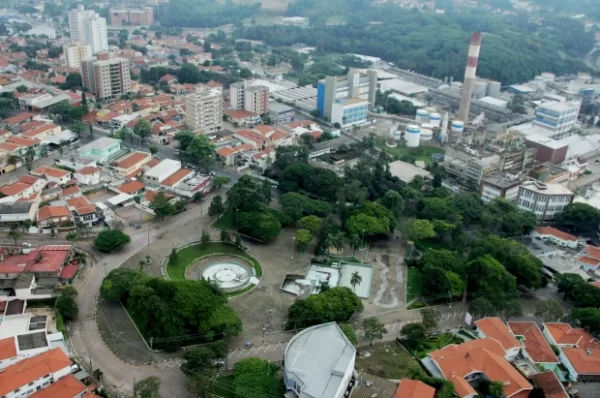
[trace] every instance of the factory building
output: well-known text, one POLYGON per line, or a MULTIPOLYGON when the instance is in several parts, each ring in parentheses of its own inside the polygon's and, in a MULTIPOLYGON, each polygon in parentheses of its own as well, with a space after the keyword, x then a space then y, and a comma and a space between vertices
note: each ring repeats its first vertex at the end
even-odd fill
POLYGON ((368 70, 366 74, 363 74, 358 71, 350 71, 347 76, 327 76, 325 79, 319 80, 317 90, 317 108, 321 116, 327 120, 331 120, 334 104, 341 100, 352 98, 359 98, 367 101, 370 106, 374 106, 377 87, 377 71, 373 70, 368 70))
POLYGON ((358 98, 348 98, 339 100, 333 103, 332 107, 331 122, 334 124, 338 123, 343 128, 350 126, 362 124, 366 122, 367 118, 369 102, 366 100, 358 98))
POLYGON ((153 11, 151 7, 144 7, 142 8, 126 8, 110 9, 109 15, 110 19, 110 26, 150 26, 153 22, 153 11))
POLYGON ((577 119, 581 105, 581 102, 548 102, 550 103, 541 104, 537 107, 534 122, 533 120, 534 125, 544 128, 553 132, 552 137, 556 139, 567 137, 577 122, 577 119))
POLYGON ((567 155, 568 145, 564 144, 559 141, 544 136, 536 135, 525 136, 525 144, 530 147, 533 147, 537 149, 535 161, 542 162, 549 162, 553 164, 559 164, 565 161, 567 155))

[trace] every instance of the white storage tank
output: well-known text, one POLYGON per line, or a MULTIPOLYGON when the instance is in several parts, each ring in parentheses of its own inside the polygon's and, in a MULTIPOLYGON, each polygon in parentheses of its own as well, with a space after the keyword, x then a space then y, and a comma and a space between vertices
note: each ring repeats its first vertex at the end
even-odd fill
POLYGON ((401 132, 400 130, 396 130, 396 131, 392 133, 392 136, 395 141, 399 141, 401 138, 401 132))
POLYGON ((417 109, 416 113, 415 120, 417 123, 424 123, 429 121, 429 113, 427 110, 423 109, 417 109))
POLYGON ((419 145, 420 137, 421 133, 421 129, 419 126, 415 125, 408 125, 405 132, 405 138, 407 147, 418 147, 419 145))
POLYGON ((487 96, 491 97, 496 98, 500 97, 501 89, 501 83, 496 81, 490 81, 487 90, 487 96))
MULTIPOLYGON (((433 132, 432 129, 428 128, 425 128, 426 126, 426 124, 423 124, 421 129, 420 140, 421 141, 428 141, 432 140, 433 136, 433 132)), ((429 125, 427 125, 427 126, 431 126, 429 125)))
POLYGON ((487 92, 488 86, 488 82, 479 80, 475 82, 473 89, 473 97, 477 99, 479 99, 485 97, 487 92))
POLYGON ((456 119, 458 120, 453 120, 451 124, 451 131, 457 133, 462 133, 464 130, 464 122, 460 120, 456 119))
POLYGON ((441 121, 441 115, 438 113, 431 113, 429 116, 429 123, 434 127, 440 127, 441 121))

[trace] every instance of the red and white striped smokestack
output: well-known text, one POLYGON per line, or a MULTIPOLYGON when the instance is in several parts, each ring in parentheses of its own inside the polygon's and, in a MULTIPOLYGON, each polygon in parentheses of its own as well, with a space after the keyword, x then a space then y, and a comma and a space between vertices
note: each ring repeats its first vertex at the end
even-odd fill
POLYGON ((468 122, 472 93, 476 78, 476 74, 479 54, 481 45, 482 35, 479 31, 472 34, 468 55, 464 78, 461 101, 458 116, 464 123, 468 122))

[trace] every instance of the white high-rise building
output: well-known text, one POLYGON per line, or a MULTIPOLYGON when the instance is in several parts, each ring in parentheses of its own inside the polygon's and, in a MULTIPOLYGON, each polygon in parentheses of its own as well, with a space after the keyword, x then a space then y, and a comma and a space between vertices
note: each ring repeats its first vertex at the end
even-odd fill
POLYGON ((105 18, 100 17, 94 10, 85 10, 83 5, 79 5, 76 10, 73 10, 68 13, 69 25, 72 41, 90 45, 93 54, 101 52, 108 51, 108 43, 106 22, 105 18))
POLYGON ((192 131, 205 133, 213 132, 221 130, 223 113, 222 104, 222 94, 220 90, 216 89, 211 89, 192 93, 186 97, 186 124, 192 131))
POLYGON ((88 44, 75 43, 75 44, 63 45, 63 51, 65 59, 65 63, 68 68, 73 68, 80 69, 82 60, 88 59, 92 57, 92 47, 88 44))

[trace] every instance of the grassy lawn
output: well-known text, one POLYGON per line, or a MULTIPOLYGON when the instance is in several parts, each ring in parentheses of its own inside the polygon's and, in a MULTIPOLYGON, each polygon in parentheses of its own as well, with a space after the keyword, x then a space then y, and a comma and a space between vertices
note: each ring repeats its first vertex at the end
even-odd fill
POLYGON ((211 254, 230 254, 245 258, 254 265, 255 272, 259 278, 262 274, 262 270, 257 260, 243 251, 238 249, 232 245, 214 242, 203 248, 199 245, 190 246, 179 251, 176 262, 174 263, 169 261, 167 268, 168 274, 171 280, 185 280, 185 270, 188 265, 197 258, 211 254))
POLYGON ((368 358, 361 356, 357 356, 355 365, 357 369, 362 369, 371 374, 388 379, 399 379, 411 376, 410 369, 415 368, 420 368, 420 365, 404 350, 395 343, 382 343, 361 349, 361 352, 368 352, 372 355, 368 358))
POLYGON ((409 156, 413 157, 415 161, 423 161, 428 165, 433 163, 431 155, 438 153, 444 153, 443 149, 437 147, 425 146, 420 146, 416 148, 408 148, 400 144, 396 148, 391 148, 386 145, 384 140, 377 140, 376 146, 394 156, 399 161, 402 157, 409 156))
POLYGON ((228 376, 222 376, 217 378, 214 382, 211 392, 214 394, 223 398, 235 398, 234 378, 233 374, 228 376))
POLYGON ((407 290, 407 302, 417 298, 422 295, 421 275, 421 271, 419 269, 412 267, 408 267, 407 290))
POLYGON ((233 211, 226 211, 220 218, 213 223, 212 227, 218 229, 233 230, 235 229, 233 223, 234 220, 234 216, 233 211))
POLYGON ((427 356, 428 353, 442 348, 452 344, 459 344, 465 341, 462 338, 455 336, 451 333, 441 333, 443 334, 433 335, 428 337, 424 340, 420 341, 415 345, 410 345, 410 349, 416 348, 416 356, 421 359, 427 356))

